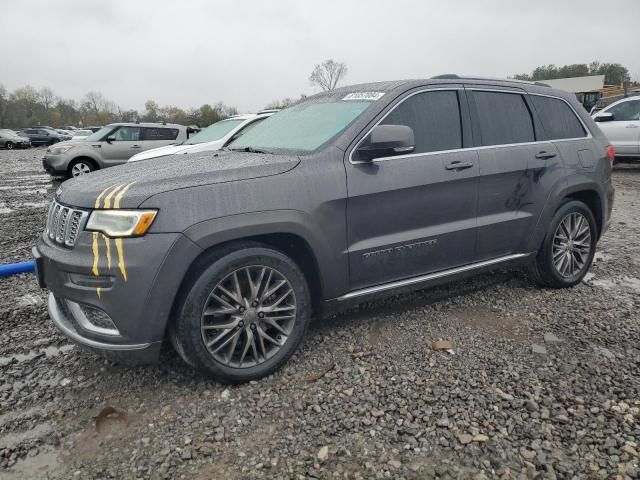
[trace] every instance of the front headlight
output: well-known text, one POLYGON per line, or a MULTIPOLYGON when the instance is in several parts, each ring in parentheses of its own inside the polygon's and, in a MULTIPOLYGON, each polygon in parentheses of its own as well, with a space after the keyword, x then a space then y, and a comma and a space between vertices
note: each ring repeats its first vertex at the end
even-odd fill
POLYGON ((55 155, 63 154, 73 148, 73 145, 64 145, 60 146, 53 146, 48 149, 48 152, 55 155))
POLYGON ((110 237, 135 237, 144 235, 152 224, 157 214, 157 210, 118 210, 95 210, 91 213, 86 226, 87 230, 101 232, 110 237))

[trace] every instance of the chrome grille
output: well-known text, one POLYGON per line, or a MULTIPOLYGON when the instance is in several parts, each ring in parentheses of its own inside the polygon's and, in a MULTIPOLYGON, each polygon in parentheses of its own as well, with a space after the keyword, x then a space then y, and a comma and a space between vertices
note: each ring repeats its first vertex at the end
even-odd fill
POLYGON ((80 232, 84 226, 89 212, 68 207, 53 201, 48 211, 45 233, 51 241, 70 247, 74 245, 80 232))

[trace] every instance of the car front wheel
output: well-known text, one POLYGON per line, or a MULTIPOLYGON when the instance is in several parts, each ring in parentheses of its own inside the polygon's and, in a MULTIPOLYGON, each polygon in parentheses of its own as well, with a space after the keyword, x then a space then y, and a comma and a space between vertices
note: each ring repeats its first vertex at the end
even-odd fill
POLYGON ((14 148, 14 144, 10 141, 7 141, 5 144, 5 148, 9 150, 12 150, 14 148))
POLYGON ((594 216, 588 206, 579 201, 569 201, 559 208, 552 220, 542 246, 531 269, 534 279, 542 285, 554 288, 566 288, 578 284, 584 277, 590 268, 595 252, 597 241, 597 228, 594 216))
POLYGON ((301 270, 292 259, 280 252, 262 244, 248 242, 211 253, 200 261, 188 277, 174 324, 170 330, 171 339, 177 351, 186 362, 208 375, 226 383, 242 383, 269 375, 282 366, 298 348, 310 319, 310 296, 306 280, 301 270))
POLYGON ((82 159, 78 159, 73 161, 69 166, 68 171, 68 177, 77 177, 91 172, 94 170, 94 166, 90 161, 82 159))

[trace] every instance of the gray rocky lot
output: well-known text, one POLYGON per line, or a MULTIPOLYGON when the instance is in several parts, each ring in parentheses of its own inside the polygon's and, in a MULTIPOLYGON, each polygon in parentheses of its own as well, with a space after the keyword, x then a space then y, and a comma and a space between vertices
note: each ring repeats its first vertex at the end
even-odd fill
MULTIPOLYGON (((602 241, 589 281, 567 291, 538 290, 521 271, 501 271, 433 290, 423 291, 363 306, 327 320, 315 321, 302 347, 284 369, 267 379, 229 388, 194 374, 168 349, 160 366, 133 368, 114 365, 71 345, 48 321, 43 293, 29 274, 0 280, 0 478, 501 478, 632 479, 640 475, 640 165, 617 167, 614 173, 617 194, 612 227, 602 241), (433 340, 452 340, 454 353, 432 350, 433 340), (124 413, 104 419, 98 415, 108 405, 124 413)), ((25 260, 44 223, 46 204, 58 186, 41 169, 42 148, 0 153, 0 262, 25 260)))

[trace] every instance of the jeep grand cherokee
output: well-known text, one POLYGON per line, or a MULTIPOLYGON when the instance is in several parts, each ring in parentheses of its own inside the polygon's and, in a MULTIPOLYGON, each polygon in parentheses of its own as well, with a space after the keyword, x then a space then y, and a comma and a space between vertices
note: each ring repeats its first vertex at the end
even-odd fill
POLYGON ((311 315, 383 295, 447 282, 498 267, 527 266, 539 284, 560 289, 578 284, 590 268, 597 242, 609 224, 614 191, 610 177, 613 152, 603 135, 573 96, 540 84, 447 76, 425 80, 388 82, 347 87, 315 95, 266 119, 223 151, 189 154, 179 162, 151 158, 65 182, 56 194, 35 251, 39 280, 50 290, 48 306, 52 320, 67 337, 81 345, 118 360, 155 361, 165 338, 188 364, 220 380, 238 383, 265 376, 284 364, 300 344, 311 315))

